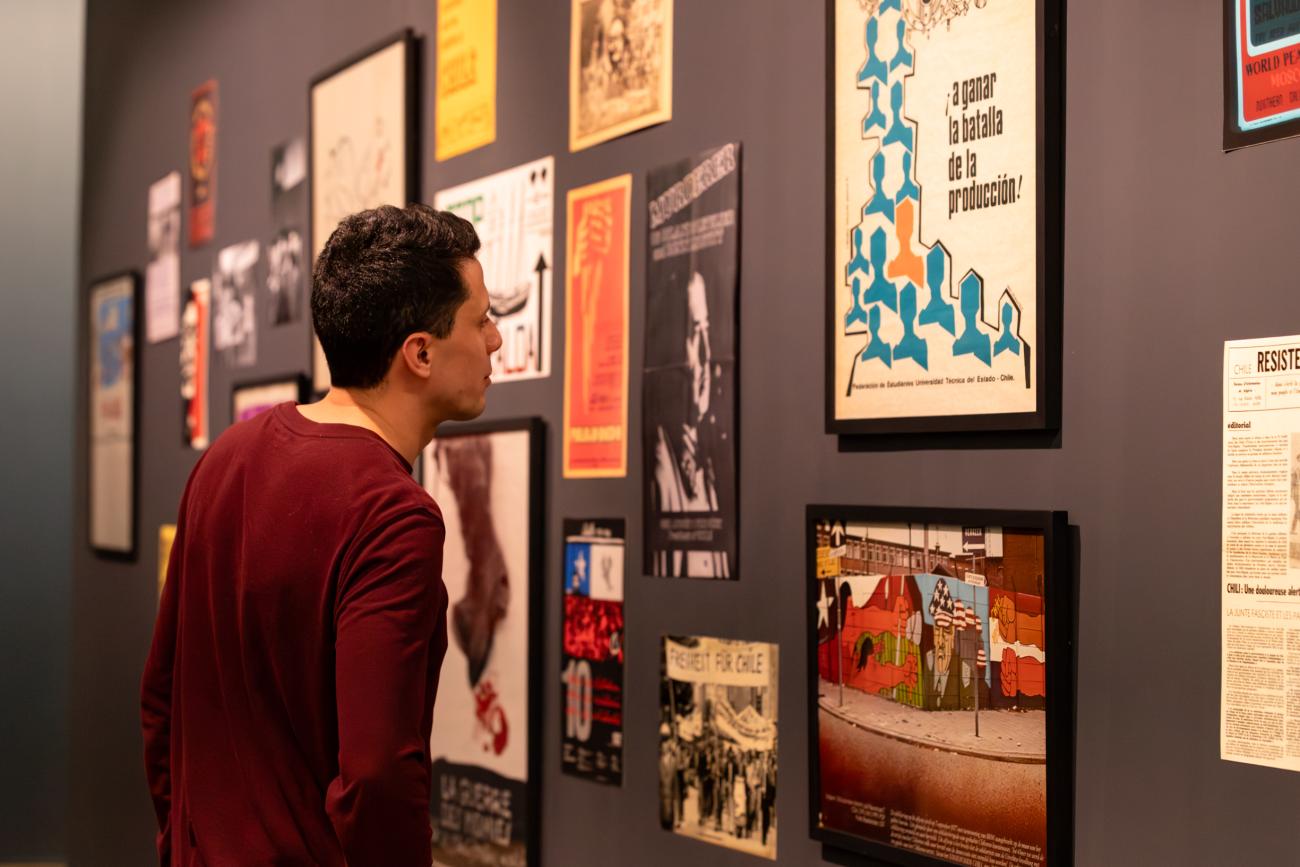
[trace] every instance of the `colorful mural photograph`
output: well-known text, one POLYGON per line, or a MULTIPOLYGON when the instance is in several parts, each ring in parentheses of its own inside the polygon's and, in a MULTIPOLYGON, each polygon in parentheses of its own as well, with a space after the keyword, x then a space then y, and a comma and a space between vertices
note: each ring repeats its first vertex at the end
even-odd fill
POLYGON ((1047 863, 1047 708, 1044 532, 1003 527, 866 522, 843 518, 828 510, 812 521, 813 605, 816 663, 815 698, 815 798, 819 829, 953 863, 971 865, 1039 865, 1047 863))

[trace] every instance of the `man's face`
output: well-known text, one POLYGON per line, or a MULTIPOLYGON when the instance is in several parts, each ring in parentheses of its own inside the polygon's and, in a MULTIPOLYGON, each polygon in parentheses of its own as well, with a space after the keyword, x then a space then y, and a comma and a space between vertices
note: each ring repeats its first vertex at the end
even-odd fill
POLYGON ((450 420, 468 420, 476 417, 484 411, 492 367, 490 357, 502 344, 501 336, 489 313, 489 301, 481 266, 475 258, 461 261, 459 268, 462 278, 469 290, 468 296, 457 311, 452 329, 446 338, 435 338, 431 344, 433 375, 430 381, 433 402, 437 404, 442 416, 450 420))

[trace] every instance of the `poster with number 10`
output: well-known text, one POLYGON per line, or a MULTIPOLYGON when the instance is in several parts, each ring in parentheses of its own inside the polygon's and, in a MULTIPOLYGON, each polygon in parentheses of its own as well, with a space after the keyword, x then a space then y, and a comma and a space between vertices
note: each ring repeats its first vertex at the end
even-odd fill
POLYGON ((624 636, 624 571, 625 521, 621 519, 587 520, 564 520, 564 582, 561 669, 562 742, 561 747, 562 769, 565 773, 605 784, 620 785, 622 780, 624 636))

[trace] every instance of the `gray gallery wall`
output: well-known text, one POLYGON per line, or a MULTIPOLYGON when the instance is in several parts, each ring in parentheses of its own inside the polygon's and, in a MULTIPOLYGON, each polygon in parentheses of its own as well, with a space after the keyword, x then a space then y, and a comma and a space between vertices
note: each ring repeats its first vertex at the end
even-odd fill
POLYGON ((68 680, 73 524, 71 452, 73 448, 77 264, 84 0, 0 0, 0 28, 6 46, 0 53, 0 307, 0 456, 0 660, 0 860, 62 858, 66 846, 68 680))
MULTIPOLYGON (((742 576, 738 584, 681 583, 629 575, 625 783, 615 792, 558 773, 558 678, 546 690, 543 850, 545 864, 746 864, 749 857, 664 833, 656 823, 657 640, 666 631, 779 641, 781 649, 779 863, 819 864, 822 849, 808 839, 802 536, 803 505, 809 501, 1068 509, 1081 541, 1076 817, 1080 865, 1293 863, 1300 838, 1294 819, 1300 776, 1217 760, 1221 341, 1300 331, 1294 272, 1297 141, 1221 153, 1221 3, 1214 0, 1092 0, 1074 3, 1068 13, 1064 425, 1057 440, 976 449, 941 441, 924 450, 844 451, 823 431, 824 15, 815 0, 677 0, 675 35, 675 118, 669 124, 572 155, 566 151, 568 1, 500 0, 498 140, 482 150, 436 165, 427 135, 421 160, 422 194, 554 152, 558 192, 622 172, 634 172, 632 310, 644 304, 644 171, 729 139, 744 142, 741 320, 742 576)), ((217 236, 205 249, 183 253, 183 282, 210 272, 216 249, 234 241, 269 238, 269 150, 306 127, 306 84, 313 74, 404 25, 432 36, 434 1, 154 3, 97 0, 88 12, 81 280, 145 262, 144 206, 147 184, 185 163, 187 94, 210 75, 221 81, 217 236)), ((141 771, 136 694, 154 612, 156 527, 170 518, 195 455, 181 448, 175 341, 143 348, 141 558, 133 565, 99 562, 78 544, 75 554, 70 851, 75 865, 147 863, 154 833, 141 771)), ((640 446, 634 439, 626 481, 561 481, 555 436, 548 449, 546 668, 556 671, 560 519, 622 514, 639 527, 640 446)), ((488 417, 543 415, 553 436, 561 421, 561 355, 549 380, 494 388, 488 417)), ((279 331, 255 372, 269 374, 308 363, 305 330, 279 331)), ((216 365, 212 408, 217 430, 226 422, 230 374, 216 365)), ((84 502, 85 416, 78 410, 77 493, 84 502)), ((430 130, 431 63, 424 63, 424 132, 430 130)), ((640 384, 632 377, 630 430, 639 431, 640 384)), ((631 358, 642 355, 642 318, 633 317, 631 358)), ((640 563, 640 532, 632 533, 628 563, 640 563)), ((557 274, 564 274, 562 229, 557 239, 557 274)), ((563 316, 557 302, 556 345, 563 345, 563 316)), ((76 539, 84 536, 85 509, 77 509, 76 539)))

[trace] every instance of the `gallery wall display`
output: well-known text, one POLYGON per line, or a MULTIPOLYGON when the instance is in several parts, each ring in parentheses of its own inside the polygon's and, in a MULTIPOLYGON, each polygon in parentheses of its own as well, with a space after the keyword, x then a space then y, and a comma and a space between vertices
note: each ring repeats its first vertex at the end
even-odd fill
POLYGON ((211 280, 206 278, 192 282, 187 291, 182 314, 179 353, 182 436, 183 444, 190 448, 201 450, 208 446, 210 433, 209 392, 210 344, 210 314, 211 280))
POLYGON ((625 523, 623 519, 564 520, 563 595, 561 662, 561 768, 565 774, 616 786, 622 783, 625 644, 624 613, 625 523))
POLYGON ((1300 4, 1275 0, 1223 0, 1224 123, 1223 148, 1228 150, 1294 136, 1300 133, 1300 29, 1300 4))
POLYGON ((814 505, 807 508, 807 588, 810 805, 812 835, 825 843, 898 865, 1057 865, 1073 863, 1073 583, 1069 570, 1066 513, 814 505))
POLYGON ((569 149, 574 152, 649 126, 668 121, 672 116, 673 0, 571 0, 571 19, 569 118, 569 149))
MULTIPOLYGON (((309 140, 310 212, 312 263, 338 224, 345 216, 384 204, 403 207, 418 198, 417 183, 418 148, 416 122, 417 111, 416 48, 412 31, 406 30, 312 79, 309 91, 309 140)), ((329 388, 328 366, 317 341, 313 339, 313 390, 320 392, 329 388)))
POLYGON ((482 246, 476 256, 482 267, 492 316, 502 337, 502 346, 492 357, 494 383, 545 377, 550 374, 554 246, 554 158, 550 156, 435 193, 434 208, 449 211, 473 223, 482 246))
POLYGON ((777 788, 778 678, 778 646, 769 643, 697 636, 663 636, 661 657, 659 790, 661 827, 701 841, 774 860, 777 852, 776 794, 777 788))
POLYGON ((233 424, 253 418, 284 402, 292 402, 303 403, 308 401, 310 396, 310 381, 304 374, 295 374, 284 376, 237 384, 232 389, 231 422, 233 424))
POLYGON ((434 863, 462 867, 496 867, 500 865, 536 866, 539 860, 542 663, 543 656, 543 484, 544 428, 540 418, 461 426, 440 433, 422 453, 423 485, 441 508, 446 530, 442 572, 449 596, 449 642, 433 717, 431 803, 434 863))
POLYGON ((972 430, 1053 429, 1059 426, 1060 304, 1062 276, 1061 0, 1012 0, 996 3, 900 3, 896 0, 828 0, 828 227, 826 416, 828 433, 853 434, 972 430))
POLYGON ((737 477, 737 365, 740 211, 740 143, 729 143, 649 172, 647 179, 648 226, 645 353, 642 428, 644 531, 644 571, 653 576, 737 579, 738 482, 737 477))
POLYGON ((188 209, 189 247, 198 247, 211 240, 215 230, 217 145, 217 81, 209 80, 194 90, 191 97, 189 144, 189 204, 188 209))
POLYGON ((437 7, 435 60, 436 64, 434 117, 435 127, 435 159, 442 161, 493 142, 496 136, 497 0, 438 0, 437 7))
POLYGON ((564 413, 562 441, 562 465, 564 478, 620 478, 626 476, 628 424, 628 359, 631 175, 626 174, 567 192, 567 245, 564 413))
POLYGON ((89 452, 88 457, 89 543, 101 555, 134 558, 136 551, 136 482, 139 369, 137 351, 140 344, 138 323, 139 277, 133 271, 104 278, 89 286, 89 328, 88 332, 89 452))

